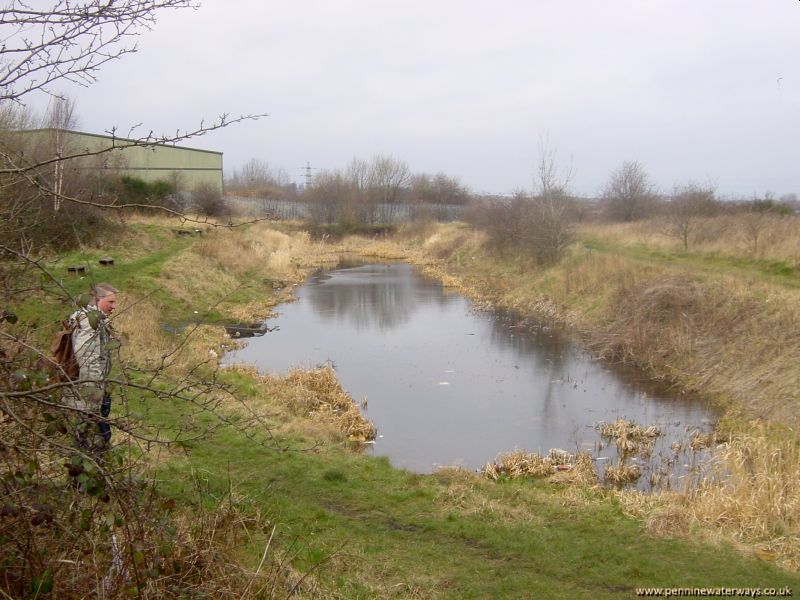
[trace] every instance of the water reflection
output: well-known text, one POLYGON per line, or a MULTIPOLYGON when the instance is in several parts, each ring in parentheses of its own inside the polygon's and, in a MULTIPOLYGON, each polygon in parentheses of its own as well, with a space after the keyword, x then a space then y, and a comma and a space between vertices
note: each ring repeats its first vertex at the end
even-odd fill
MULTIPOLYGON (((623 417, 645 424, 657 424, 669 434, 654 453, 656 460, 685 429, 700 424, 710 416, 703 405, 661 396, 646 384, 620 378, 553 331, 520 323, 512 316, 475 312, 464 297, 444 294, 440 283, 422 276, 407 264, 357 266, 316 275, 297 291, 298 301, 279 307, 278 330, 249 342, 245 348, 228 357, 229 361, 254 363, 264 371, 283 372, 293 365, 309 367, 332 362, 341 382, 357 401, 368 396, 368 416, 380 430, 373 452, 390 457, 395 465, 426 473, 437 465, 458 464, 477 469, 500 452, 518 448, 547 452, 551 448, 598 450, 597 424, 623 417)), ((607 448, 599 454, 613 457, 613 450, 607 448)))
POLYGON ((316 288, 315 293, 308 295, 308 301, 318 316, 327 321, 348 321, 358 331, 374 328, 382 332, 387 332, 408 322, 413 312, 426 303, 443 303, 447 301, 443 295, 434 293, 429 284, 420 278, 398 276, 398 271, 406 271, 409 265, 385 264, 379 265, 351 267, 337 270, 335 276, 325 272, 313 276, 307 284, 316 288))

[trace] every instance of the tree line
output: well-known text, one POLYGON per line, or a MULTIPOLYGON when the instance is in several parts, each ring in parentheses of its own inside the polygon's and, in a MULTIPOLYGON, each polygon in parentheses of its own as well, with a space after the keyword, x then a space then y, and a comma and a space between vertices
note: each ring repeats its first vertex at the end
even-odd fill
POLYGON ((449 176, 441 172, 435 174, 413 173, 407 163, 390 155, 377 154, 368 159, 355 158, 343 169, 324 170, 315 174, 309 185, 299 188, 290 182, 286 172, 257 159, 252 159, 226 179, 226 191, 239 196, 268 199, 289 200, 306 203, 308 218, 315 224, 352 226, 393 223, 401 215, 405 218, 418 218, 424 216, 435 216, 443 211, 442 207, 467 206, 474 197, 458 178, 449 176))
POLYGON ((698 227, 705 219, 725 215, 737 215, 754 252, 758 253, 761 236, 772 220, 795 214, 800 208, 795 195, 787 195, 779 200, 770 194, 745 200, 722 200, 712 184, 689 182, 677 185, 667 194, 659 191, 640 162, 626 161, 611 173, 599 198, 581 198, 569 192, 570 170, 559 175, 554 152, 542 147, 534 191, 519 190, 511 197, 477 197, 466 219, 487 233, 490 245, 500 252, 523 253, 543 264, 557 262, 570 242, 575 224, 584 221, 628 223, 646 220, 654 221, 659 232, 678 241, 684 251, 688 251, 698 227))
POLYGON ((444 174, 414 174, 405 162, 389 155, 375 155, 367 160, 355 158, 343 169, 324 170, 316 174, 305 188, 298 187, 284 170, 254 158, 226 179, 226 191, 242 197, 292 201, 306 204, 305 217, 313 224, 354 229, 362 225, 385 225, 402 221, 434 218, 451 219, 454 212, 447 208, 458 207, 458 217, 487 232, 490 245, 500 252, 526 253, 541 263, 552 263, 559 260, 571 240, 573 226, 580 221, 596 221, 630 223, 647 219, 658 219, 660 232, 679 241, 684 250, 688 250, 701 219, 726 214, 738 214, 756 252, 762 231, 772 219, 792 214, 800 208, 795 194, 776 199, 771 193, 745 200, 721 200, 713 184, 690 182, 676 185, 669 193, 658 190, 643 165, 637 161, 626 161, 611 172, 598 197, 588 198, 576 195, 571 191, 572 167, 558 163, 556 150, 542 142, 539 160, 534 169, 534 187, 530 190, 519 189, 511 197, 473 193, 455 177, 444 174))

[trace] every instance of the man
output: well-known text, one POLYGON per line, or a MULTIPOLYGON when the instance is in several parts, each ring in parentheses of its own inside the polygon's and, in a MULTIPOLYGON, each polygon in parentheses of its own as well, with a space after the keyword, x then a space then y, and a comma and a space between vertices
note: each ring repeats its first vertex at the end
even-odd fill
POLYGON ((75 325, 72 335, 72 345, 79 368, 79 377, 75 387, 69 390, 65 398, 73 407, 85 411, 77 425, 77 438, 79 445, 86 449, 104 450, 109 446, 111 438, 111 430, 106 418, 110 414, 111 398, 106 389, 107 380, 111 369, 111 350, 108 343, 112 341, 112 331, 107 320, 116 308, 116 289, 108 283, 98 283, 93 286, 90 295, 90 300, 85 308, 80 308, 69 317, 70 323, 75 325))

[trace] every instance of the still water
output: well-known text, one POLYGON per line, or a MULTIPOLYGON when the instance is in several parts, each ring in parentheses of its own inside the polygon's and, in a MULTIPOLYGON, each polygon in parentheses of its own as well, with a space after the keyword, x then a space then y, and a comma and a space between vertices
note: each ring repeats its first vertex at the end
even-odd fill
POLYGON ((685 439, 690 431, 708 428, 713 417, 702 403, 658 395, 647 382, 612 372, 558 334, 543 328, 523 327, 507 316, 473 310, 467 298, 445 292, 439 282, 425 277, 407 264, 368 264, 318 273, 296 291, 297 301, 280 306, 269 326, 279 329, 249 341, 245 347, 227 356, 226 363, 253 363, 263 372, 282 374, 292 367, 332 366, 344 388, 359 402, 367 397, 366 417, 375 423, 379 433, 371 452, 389 457, 395 466, 426 473, 443 464, 478 468, 502 452, 520 448, 545 452, 552 448, 591 451, 601 459, 615 455, 613 449, 598 450, 597 424, 623 417, 645 425, 657 424, 669 434, 661 441, 662 451, 676 438, 685 439))

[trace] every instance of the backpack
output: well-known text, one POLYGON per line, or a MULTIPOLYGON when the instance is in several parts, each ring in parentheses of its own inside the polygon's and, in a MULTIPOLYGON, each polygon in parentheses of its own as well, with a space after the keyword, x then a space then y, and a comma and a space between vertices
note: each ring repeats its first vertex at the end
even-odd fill
POLYGON ((74 350, 72 342, 72 335, 76 325, 68 319, 62 322, 62 330, 57 333, 53 339, 50 350, 53 356, 53 361, 61 367, 56 370, 56 379, 61 382, 73 381, 78 379, 80 371, 79 365, 74 350))

